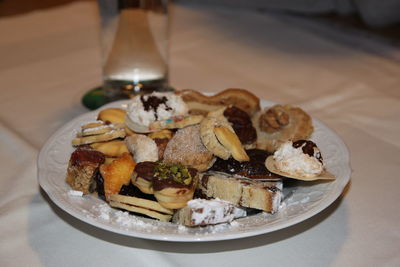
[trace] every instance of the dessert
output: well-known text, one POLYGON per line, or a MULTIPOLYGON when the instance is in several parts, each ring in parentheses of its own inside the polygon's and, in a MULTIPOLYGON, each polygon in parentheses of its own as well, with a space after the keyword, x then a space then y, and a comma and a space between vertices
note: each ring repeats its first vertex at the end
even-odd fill
POLYGON ((97 119, 106 123, 118 124, 119 123, 124 123, 126 114, 126 111, 122 109, 118 108, 110 108, 102 110, 101 110, 98 115, 97 119))
POLYGON ((181 115, 177 116, 174 116, 164 120, 158 120, 151 123, 150 122, 149 129, 151 131, 156 131, 164 129, 178 129, 183 128, 187 126, 194 125, 199 123, 202 121, 203 117, 202 115, 181 115))
POLYGON ((214 157, 212 153, 204 146, 201 140, 200 133, 200 125, 194 125, 181 129, 180 128, 167 144, 163 156, 163 161, 170 163, 177 163, 197 169, 199 171, 205 171, 211 166, 214 161, 214 157))
POLYGON ((132 131, 140 133, 147 133, 153 131, 148 127, 155 122, 170 119, 171 117, 185 115, 189 112, 187 106, 180 96, 172 93, 161 93, 155 92, 148 95, 142 95, 134 97, 131 101, 128 106, 126 120, 125 119, 126 124, 132 131))
POLYGON ((123 138, 127 135, 124 129, 124 125, 120 124, 111 124, 100 121, 97 121, 86 124, 81 127, 81 131, 77 133, 77 137, 72 140, 72 146, 77 146, 113 140, 119 138, 123 138))
POLYGON ((123 153, 125 153, 129 152, 128 149, 123 140, 111 140, 113 141, 99 142, 90 144, 90 147, 96 150, 97 151, 102 152, 105 156, 110 157, 121 157, 123 153))
POLYGON ((220 173, 204 173, 200 175, 199 185, 198 188, 201 194, 209 198, 219 198, 235 205, 257 209, 272 213, 276 212, 278 209, 282 195, 282 182, 278 181, 274 182, 250 179, 238 178, 220 173))
POLYGON ((250 92, 246 90, 242 89, 235 89, 231 88, 210 96, 204 95, 197 91, 188 89, 178 92, 182 97, 186 104, 188 105, 190 114, 200 114, 205 115, 209 112, 225 106, 235 106, 246 112, 251 116, 260 110, 260 102, 259 98, 250 92))
POLYGON ((244 150, 241 143, 230 124, 226 120, 215 117, 206 117, 200 124, 200 133, 201 139, 205 147, 215 155, 223 159, 227 159, 231 156, 240 161, 244 161, 248 160, 248 157, 244 150))
POLYGON ((160 162, 155 166, 155 170, 153 184, 153 189, 154 195, 158 202, 163 206, 167 208, 174 209, 178 209, 184 207, 188 201, 192 199, 194 194, 195 189, 197 185, 197 179, 198 177, 196 169, 190 168, 185 167, 179 164, 175 164, 165 163, 160 162))
POLYGON ((110 195, 110 200, 109 204, 113 207, 126 210, 132 212, 142 214, 161 221, 169 221, 173 214, 173 210, 165 208, 158 203, 157 201, 151 200, 135 197, 122 195, 118 194, 110 195))
POLYGON ((190 227, 194 227, 224 223, 230 223, 234 219, 260 212, 274 213, 278 211, 282 197, 283 180, 288 177, 303 180, 332 179, 332 175, 327 172, 320 152, 314 143, 308 140, 313 130, 311 118, 301 109, 287 105, 276 105, 260 111, 259 99, 248 91, 240 89, 228 89, 213 96, 207 96, 192 90, 184 90, 177 93, 155 93, 133 97, 126 110, 114 108, 105 109, 99 112, 96 120, 81 126, 71 144, 77 149, 71 154, 66 180, 72 189, 83 194, 91 193, 104 200, 112 207, 162 221, 170 221, 190 227))
POLYGON ((87 146, 83 146, 76 149, 71 155, 68 166, 67 171, 66 181, 71 187, 74 190, 80 191, 87 195, 90 191, 90 187, 94 180, 95 175, 98 171, 100 165, 104 163, 105 157, 102 153, 94 150, 87 146))
POLYGON ((186 206, 174 214, 173 222, 181 224, 192 227, 195 226, 213 225, 214 224, 227 223, 233 221, 234 219, 246 216, 246 212, 245 209, 237 207, 230 203, 219 199, 212 199, 208 200, 204 199, 193 199, 188 202, 186 206))
POLYGON ((156 163, 151 161, 144 161, 146 162, 141 162, 136 165, 133 175, 132 174, 131 180, 132 184, 139 188, 141 192, 148 194, 153 194, 153 184, 155 173, 155 169, 156 163))
POLYGON ((289 105, 276 105, 272 107, 267 108, 262 111, 257 113, 252 119, 254 125, 257 131, 257 148, 264 149, 273 152, 283 143, 290 140, 295 141, 303 139, 308 139, 311 135, 313 131, 312 121, 310 116, 300 108, 289 105))
POLYGON ((129 150, 132 154, 134 156, 134 160, 138 163, 146 161, 157 161, 158 159, 158 148, 156 142, 151 138, 145 135, 139 134, 132 134, 125 139, 126 144, 129 150))
POLYGON ((123 185, 129 184, 134 168, 136 164, 133 160, 129 153, 124 153, 121 157, 116 159, 109 164, 104 164, 100 166, 100 173, 104 180, 103 182, 104 186, 104 192, 106 200, 109 200, 110 196, 118 193, 123 185))
POLYGON ((279 149, 271 156, 266 161, 267 168, 272 172, 278 173, 284 176, 301 180, 332 179, 335 177, 324 170, 324 165, 321 153, 316 144, 309 140, 300 140, 295 142, 288 141, 281 145, 279 149))

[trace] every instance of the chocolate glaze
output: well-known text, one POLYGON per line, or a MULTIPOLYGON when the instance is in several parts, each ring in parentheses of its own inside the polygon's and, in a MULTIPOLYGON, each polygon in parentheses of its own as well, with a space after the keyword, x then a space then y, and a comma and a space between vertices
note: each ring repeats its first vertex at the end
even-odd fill
MULTIPOLYGON (((188 168, 188 170, 192 178, 192 182, 188 185, 183 184, 175 181, 171 178, 163 179, 159 179, 155 177, 153 179, 153 188, 155 191, 159 191, 163 189, 172 187, 174 188, 191 189, 193 186, 193 182, 197 174, 197 170, 193 168, 188 168)), ((185 193, 186 191, 187 190, 182 190, 182 193, 185 193)), ((178 193, 179 195, 179 190, 178 193)))
POLYGON ((271 173, 265 166, 265 162, 266 158, 272 154, 264 150, 256 149, 251 149, 246 151, 251 161, 243 162, 239 162, 231 158, 225 160, 218 158, 214 164, 209 170, 214 171, 224 172, 230 174, 235 174, 254 179, 268 179, 283 178, 276 174, 271 173))
POLYGON ((257 137, 256 129, 253 127, 250 116, 244 111, 234 106, 226 108, 223 114, 232 125, 233 128, 238 137, 242 144, 250 144, 256 141, 257 137))
POLYGON ((157 178, 155 175, 155 167, 157 166, 157 162, 151 162, 147 161, 149 162, 141 162, 136 165, 135 169, 136 175, 146 180, 154 182, 153 183, 153 189, 157 191, 168 187, 181 188, 191 188, 193 184, 193 180, 197 174, 197 170, 193 168, 188 168, 188 170, 192 178, 192 182, 188 185, 187 185, 174 181, 171 176, 171 179, 168 178, 164 179, 157 178))
POLYGON ((76 166, 95 165, 99 165, 105 162, 105 158, 104 154, 95 150, 94 150, 88 146, 79 146, 71 155, 70 161, 72 166, 76 166))
POLYGON ((155 162, 145 161, 147 162, 141 162, 136 165, 134 170, 138 176, 146 180, 150 181, 154 180, 155 168, 155 166, 158 164, 155 162))
POLYGON ((303 153, 308 154, 309 156, 317 158, 321 163, 324 161, 320 152, 314 153, 314 148, 316 148, 318 149, 317 145, 313 142, 309 140, 299 140, 295 142, 294 141, 292 146, 295 148, 303 147, 302 148, 303 153))

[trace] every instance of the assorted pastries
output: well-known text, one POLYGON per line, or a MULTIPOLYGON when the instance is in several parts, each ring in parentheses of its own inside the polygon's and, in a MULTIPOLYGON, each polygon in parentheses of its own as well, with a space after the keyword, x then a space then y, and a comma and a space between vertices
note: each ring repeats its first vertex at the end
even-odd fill
POLYGON ((104 200, 112 207, 157 220, 181 224, 190 227, 194 227, 224 223, 259 212, 278 213, 283 195, 284 179, 296 179, 306 181, 321 179, 334 179, 333 175, 326 171, 321 152, 315 143, 309 140, 313 131, 312 118, 302 109, 288 105, 277 105, 261 109, 259 98, 248 91, 241 89, 227 89, 217 94, 209 96, 193 90, 185 90, 172 93, 153 93, 145 95, 139 95, 131 99, 126 109, 110 108, 101 110, 93 121, 82 125, 71 142, 75 149, 70 158, 67 170, 66 182, 74 190, 81 191, 84 195, 93 194, 104 200))

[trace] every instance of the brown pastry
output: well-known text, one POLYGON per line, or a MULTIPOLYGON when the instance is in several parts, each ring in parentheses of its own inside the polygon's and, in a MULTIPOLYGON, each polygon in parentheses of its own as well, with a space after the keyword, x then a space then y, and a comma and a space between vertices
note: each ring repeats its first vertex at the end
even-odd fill
POLYGON ((238 89, 230 88, 232 89, 227 89, 216 94, 211 96, 204 95, 197 91, 188 89, 178 92, 182 97, 185 102, 189 107, 189 113, 194 114, 199 114, 206 115, 210 111, 215 110, 224 106, 235 106, 239 108, 247 113, 251 116, 260 110, 260 102, 259 98, 250 92, 246 90, 242 89, 238 89))
POLYGON ((177 163, 194 168, 200 171, 206 170, 212 165, 214 158, 213 153, 208 150, 203 144, 200 135, 200 125, 194 125, 178 130, 166 146, 163 156, 164 161, 170 163, 177 163))
POLYGON ((74 151, 71 155, 69 162, 67 173, 66 182, 70 185, 72 189, 80 191, 84 194, 88 194, 90 190, 90 187, 93 182, 95 176, 98 171, 99 165, 105 162, 105 157, 103 153, 94 150, 87 146, 81 146, 74 151))
POLYGON ((254 125, 257 131, 258 140, 257 141, 257 148, 264 149, 273 152, 283 143, 289 140, 294 142, 303 139, 309 139, 313 131, 312 119, 306 112, 299 108, 288 105, 277 105, 267 108, 262 111, 257 113, 252 119, 254 125))

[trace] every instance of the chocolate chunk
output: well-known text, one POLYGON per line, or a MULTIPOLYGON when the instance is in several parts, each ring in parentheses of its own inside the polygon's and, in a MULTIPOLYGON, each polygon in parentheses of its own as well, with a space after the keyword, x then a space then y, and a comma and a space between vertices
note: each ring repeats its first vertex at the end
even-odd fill
POLYGON ((313 142, 309 140, 299 140, 295 142, 294 141, 292 146, 295 148, 297 148, 301 147, 303 152, 304 153, 312 157, 314 157, 318 159, 321 163, 324 161, 320 152, 315 153, 315 149, 317 149, 317 151, 319 151, 317 145, 313 142))
POLYGON ((242 144, 250 144, 256 141, 257 137, 256 129, 253 127, 250 116, 244 111, 234 106, 226 108, 223 114, 232 125, 233 128, 238 137, 242 144))

